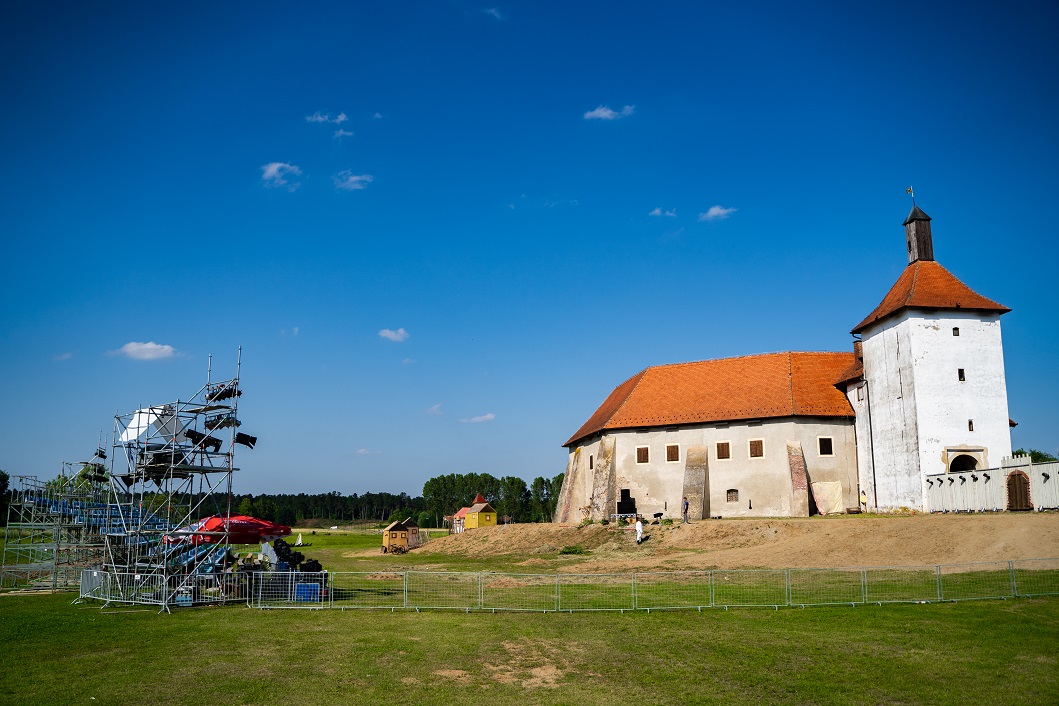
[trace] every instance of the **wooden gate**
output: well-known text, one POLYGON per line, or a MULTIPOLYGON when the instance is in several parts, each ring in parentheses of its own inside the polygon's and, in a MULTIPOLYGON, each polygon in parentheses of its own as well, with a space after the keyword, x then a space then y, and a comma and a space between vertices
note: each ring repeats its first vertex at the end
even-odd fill
POLYGON ((1030 501, 1029 484, 1029 480, 1026 474, 1020 471, 1016 471, 1009 474, 1007 481, 1007 509, 1011 511, 1025 511, 1032 510, 1032 505, 1030 501))

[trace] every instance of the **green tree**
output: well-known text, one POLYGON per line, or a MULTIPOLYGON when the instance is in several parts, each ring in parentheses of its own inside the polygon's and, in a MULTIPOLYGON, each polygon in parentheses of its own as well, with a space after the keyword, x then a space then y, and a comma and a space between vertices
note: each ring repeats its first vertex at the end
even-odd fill
POLYGON ((1020 448, 1014 451, 1013 455, 1017 456, 1022 455, 1029 455, 1033 463, 1043 463, 1059 461, 1059 458, 1051 454, 1035 449, 1028 449, 1028 450, 1020 448))
POLYGON ((249 516, 253 514, 253 505, 252 496, 246 496, 239 503, 235 514, 249 516))
POLYGON ((4 471, 0 469, 0 524, 6 526, 8 516, 9 498, 9 487, 10 479, 8 474, 4 471))

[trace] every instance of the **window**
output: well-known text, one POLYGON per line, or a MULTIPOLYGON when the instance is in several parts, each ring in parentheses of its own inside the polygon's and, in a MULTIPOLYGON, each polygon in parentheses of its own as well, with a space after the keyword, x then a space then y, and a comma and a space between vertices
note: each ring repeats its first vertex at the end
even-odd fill
POLYGON ((819 437, 818 440, 819 456, 833 456, 833 439, 830 437, 819 437))
POLYGON ((960 331, 959 327, 953 327, 952 331, 952 335, 956 337, 960 336, 960 331))
POLYGON ((758 458, 763 457, 763 440, 759 439, 749 440, 749 454, 750 458, 758 458))
POLYGON ((589 455, 588 466, 589 470, 592 470, 594 467, 594 457, 593 455, 589 455))
POLYGON ((679 453, 679 445, 667 445, 666 450, 666 458, 667 462, 677 462, 680 460, 679 453))
POLYGON ((401 533, 400 534, 401 538, 405 538, 407 537, 407 533, 403 532, 401 533))
POLYGON ((859 401, 864 401, 865 389, 866 386, 862 384, 856 388, 857 392, 856 399, 859 401))
POLYGON ((649 447, 645 446, 636 447, 636 464, 645 464, 649 463, 649 447))
POLYGON ((973 420, 969 418, 968 423, 968 431, 974 431, 973 420))
POLYGON ((965 369, 960 368, 962 369, 958 369, 958 380, 962 382, 965 381, 965 369))
POLYGON ((718 442, 716 446, 716 456, 718 460, 731 459, 730 442, 718 442))
POLYGON ((739 498, 739 494, 737 489, 728 489, 726 494, 727 502, 738 502, 739 498))
POLYGON ((395 532, 391 532, 391 538, 396 539, 397 537, 397 533, 395 532))

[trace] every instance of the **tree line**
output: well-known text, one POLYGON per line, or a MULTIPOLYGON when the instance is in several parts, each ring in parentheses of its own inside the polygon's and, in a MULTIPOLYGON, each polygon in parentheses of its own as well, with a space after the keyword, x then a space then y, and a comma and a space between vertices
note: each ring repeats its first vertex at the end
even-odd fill
POLYGON ((565 474, 560 474, 552 478, 537 477, 528 485, 522 478, 511 476, 497 478, 489 474, 444 474, 430 479, 424 484, 423 495, 427 510, 437 517, 450 516, 463 507, 470 506, 476 495, 480 493, 495 509, 498 516, 516 522, 550 522, 553 517, 565 474))

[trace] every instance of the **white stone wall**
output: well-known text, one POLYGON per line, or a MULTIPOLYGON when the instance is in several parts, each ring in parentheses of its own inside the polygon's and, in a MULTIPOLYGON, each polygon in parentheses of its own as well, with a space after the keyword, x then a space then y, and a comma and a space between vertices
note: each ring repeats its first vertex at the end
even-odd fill
MULTIPOLYGON (((798 442, 803 450, 808 474, 812 482, 841 482, 845 507, 857 506, 856 437, 852 419, 808 418, 784 418, 756 423, 737 422, 726 425, 700 425, 672 428, 654 428, 641 431, 618 431, 607 433, 615 442, 616 499, 620 499, 620 489, 629 489, 640 514, 649 517, 657 512, 674 519, 680 517, 687 450, 689 446, 707 445, 710 498, 709 507, 711 516, 736 517, 788 516, 791 512, 792 487, 787 453, 787 442, 798 442), (820 436, 832 437, 833 456, 820 456, 818 440, 820 436), (764 457, 749 458, 750 439, 763 439, 764 457), (730 443, 731 459, 717 460, 717 442, 730 443), (679 462, 666 462, 666 447, 673 444, 679 447, 679 462), (649 463, 637 464, 636 448, 641 446, 648 447, 649 463), (738 490, 739 502, 727 502, 728 489, 738 490)), ((592 491, 579 479, 571 483, 572 505, 586 505, 592 491)), ((581 447, 579 465, 586 464, 588 445, 581 447)), ((588 471, 579 471, 578 476, 592 476, 588 471)))
MULTIPOLYGON (((868 384, 875 467, 873 483, 878 492, 877 507, 883 511, 903 508, 926 509, 926 475, 948 471, 948 462, 963 449, 979 460, 979 468, 998 465, 1011 452, 1006 389, 999 316, 947 311, 932 315, 912 309, 863 332, 865 378, 868 384), (958 369, 965 370, 965 381, 959 381, 958 369), (960 336, 953 336, 953 327, 959 328, 960 336), (967 426, 973 420, 973 431, 967 426)), ((862 479, 871 476, 871 468, 862 464, 862 479)))
POLYGON ((867 499, 867 508, 876 508, 875 489, 872 480, 873 469, 871 444, 872 440, 872 432, 869 424, 868 399, 869 391, 867 383, 862 380, 846 384, 846 395, 856 415, 855 426, 856 450, 859 490, 864 492, 867 499))

